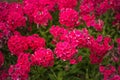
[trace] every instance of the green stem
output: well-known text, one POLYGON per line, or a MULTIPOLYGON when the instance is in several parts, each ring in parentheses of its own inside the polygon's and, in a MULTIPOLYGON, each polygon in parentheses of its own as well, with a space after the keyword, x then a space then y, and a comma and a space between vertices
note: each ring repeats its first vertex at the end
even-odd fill
POLYGON ((53 74, 56 79, 57 80, 57 77, 54 71, 52 71, 54 70, 50 68, 50 70, 53 74))

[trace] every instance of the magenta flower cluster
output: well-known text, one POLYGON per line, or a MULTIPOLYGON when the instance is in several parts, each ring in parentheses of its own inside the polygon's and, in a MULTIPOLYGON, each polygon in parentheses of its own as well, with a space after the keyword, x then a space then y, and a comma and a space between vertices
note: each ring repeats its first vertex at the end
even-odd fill
POLYGON ((115 67, 111 65, 103 66, 101 65, 99 68, 99 72, 100 70, 101 74, 103 74, 104 78, 104 80, 120 80, 120 74, 119 76, 120 72, 120 66, 116 69, 115 67))
MULTIPOLYGON (((0 49, 7 45, 10 54, 17 57, 17 60, 15 64, 11 64, 8 70, 4 70, 1 72, 0 70, 0 79, 3 80, 9 78, 13 80, 28 80, 29 76, 29 73, 32 66, 48 67, 52 67, 54 64, 56 58, 61 60, 70 62, 70 64, 76 64, 82 61, 82 56, 79 52, 80 49, 85 48, 89 49, 90 54, 89 55, 90 63, 93 64, 101 64, 108 51, 112 50, 114 48, 114 44, 109 44, 112 42, 112 38, 108 36, 101 35, 101 34, 95 37, 89 33, 89 27, 93 27, 96 31, 102 31, 104 27, 105 22, 101 19, 99 17, 105 13, 110 10, 113 10, 115 15, 114 18, 113 25, 118 26, 116 27, 120 28, 120 1, 118 0, 24 0, 20 3, 14 3, 0 2, 0 49), (53 23, 51 27, 50 25, 49 32, 52 37, 52 45, 56 46, 55 47, 54 49, 47 48, 46 43, 47 41, 42 37, 38 34, 34 33, 33 34, 29 34, 30 31, 32 31, 32 27, 36 27, 32 25, 38 25, 36 29, 40 29, 41 27, 45 28, 44 26, 48 27, 49 23, 51 25, 51 24, 54 19, 54 16, 53 18, 55 12, 58 12, 57 20, 59 25, 54 25, 53 23), (22 31, 22 29, 28 29, 28 34, 23 35, 18 31, 22 31), (85 28, 80 29, 76 29, 81 25, 85 26, 85 28)), ((104 76, 104 80, 120 80, 120 66, 116 71, 115 67, 110 65, 111 66, 100 66, 100 73, 104 76)), ((5 59, 1 49, 0 54, 0 68, 3 67, 5 59)), ((120 57, 120 38, 116 38, 117 46, 117 53, 120 57)), ((114 61, 120 61, 119 57, 114 56, 114 61)))
MULTIPOLYGON (((55 51, 54 51, 57 57, 63 60, 69 60, 70 61, 71 59, 74 59, 75 55, 77 55, 78 52, 78 49, 81 49, 81 48, 87 48, 90 49, 90 52, 91 54, 90 54, 90 60, 91 60, 91 63, 96 64, 97 63, 98 64, 98 63, 101 63, 103 59, 103 58, 107 52, 107 51, 109 51, 110 49, 112 49, 112 46, 111 45, 109 45, 109 43, 111 39, 108 37, 103 38, 103 40, 101 39, 101 41, 98 41, 98 39, 94 39, 95 38, 88 33, 87 29, 78 30, 74 29, 70 31, 66 31, 62 27, 61 29, 63 29, 63 30, 60 30, 63 31, 62 33, 59 32, 60 29, 60 27, 57 26, 55 29, 54 26, 53 27, 52 26, 50 30, 51 33, 55 37, 54 39, 56 39, 55 35, 56 36, 56 33, 57 33, 57 35, 60 35, 60 36, 58 36, 58 38, 59 40, 58 43, 56 45, 55 51), (51 31, 54 31, 54 33, 51 32, 51 31), (64 34, 64 31, 65 31, 66 34, 64 34), (61 39, 61 36, 62 36, 62 39, 61 39), (66 32, 68 32, 67 34, 66 32), (57 29, 57 28, 59 28, 57 29)), ((98 38, 102 38, 102 36, 98 36, 98 38)), ((57 41, 57 40, 54 40, 57 41)), ((100 39, 99 40, 100 40, 100 39)))

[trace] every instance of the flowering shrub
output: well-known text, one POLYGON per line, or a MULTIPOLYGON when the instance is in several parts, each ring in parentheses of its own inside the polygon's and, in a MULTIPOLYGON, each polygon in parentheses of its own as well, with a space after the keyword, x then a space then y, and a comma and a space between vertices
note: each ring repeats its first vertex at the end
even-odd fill
POLYGON ((19 0, 16 2, 10 2, 12 3, 4 2, 0 2, 0 80, 120 80, 120 8, 120 1, 118 0, 60 0, 19 0))

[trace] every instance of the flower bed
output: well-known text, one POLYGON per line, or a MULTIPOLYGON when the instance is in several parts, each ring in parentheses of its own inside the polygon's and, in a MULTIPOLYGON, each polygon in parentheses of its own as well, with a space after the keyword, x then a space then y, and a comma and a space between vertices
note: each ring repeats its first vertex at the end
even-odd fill
POLYGON ((12 3, 4 2, 0 2, 0 80, 120 80, 120 40, 120 0, 95 0, 97 1, 91 0, 24 0, 22 1, 18 0, 18 2, 10 2, 12 3))

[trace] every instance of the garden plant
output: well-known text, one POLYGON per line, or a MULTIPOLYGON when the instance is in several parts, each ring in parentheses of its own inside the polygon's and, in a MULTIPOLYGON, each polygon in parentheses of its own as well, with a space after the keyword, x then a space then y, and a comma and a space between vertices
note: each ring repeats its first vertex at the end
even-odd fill
POLYGON ((0 2, 0 80, 120 80, 120 0, 19 0, 15 2, 10 2, 4 1, 0 2))

